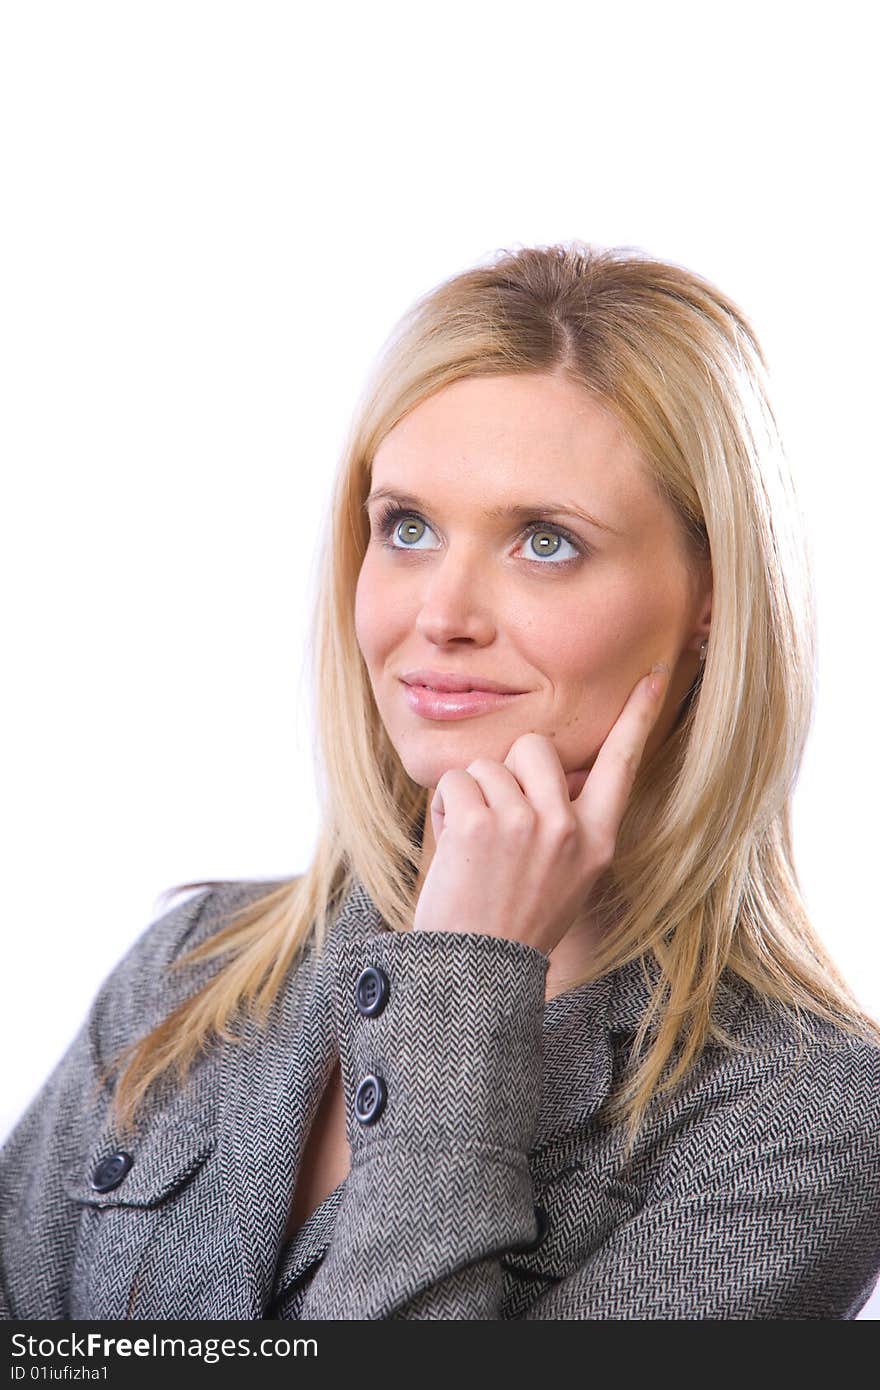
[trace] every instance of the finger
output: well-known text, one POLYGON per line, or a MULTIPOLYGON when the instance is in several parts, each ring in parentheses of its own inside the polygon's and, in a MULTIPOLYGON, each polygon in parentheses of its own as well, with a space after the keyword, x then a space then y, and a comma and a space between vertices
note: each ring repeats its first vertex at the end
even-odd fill
POLYGON ((429 806, 436 843, 447 821, 459 817, 468 810, 477 807, 483 808, 487 805, 480 787, 466 770, 458 768, 452 768, 444 772, 439 779, 429 806))
POLYGON ((516 739, 507 755, 504 765, 515 777, 527 801, 543 816, 553 813, 562 805, 567 808, 571 799, 567 778, 562 766, 556 745, 548 736, 530 732, 516 739))
POLYGON ((466 770, 482 791, 486 805, 495 810, 502 811, 523 806, 528 800, 523 787, 507 763, 503 764, 489 758, 477 758, 469 764, 466 770))
POLYGON ((660 672, 654 671, 637 684, 602 744, 580 792, 572 805, 588 832, 609 843, 615 843, 647 741, 661 708, 669 676, 668 666, 660 672), (655 681, 659 688, 656 694, 653 686, 655 681))

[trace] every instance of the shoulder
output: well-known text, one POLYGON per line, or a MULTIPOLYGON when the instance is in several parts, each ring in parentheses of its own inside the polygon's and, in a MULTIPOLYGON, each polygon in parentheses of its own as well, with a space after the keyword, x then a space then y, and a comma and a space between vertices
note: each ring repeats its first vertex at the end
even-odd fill
POLYGON ((717 1045, 705 1049, 659 1126, 661 1135, 676 1127, 688 1154, 696 1191, 716 1192, 735 1172, 737 1188, 743 1192, 744 1172, 772 1175, 773 1181, 791 1181, 802 1167, 805 1183, 845 1183, 860 1173, 876 1200, 880 1193, 880 1045, 855 1037, 841 1027, 805 1011, 798 1017, 787 1007, 750 991, 735 1027, 730 1030, 733 1047, 717 1045))
POLYGON ((193 968, 174 971, 173 967, 190 951, 221 930, 240 908, 291 880, 215 880, 155 917, 144 929, 105 978, 91 1007, 89 1022, 98 1055, 105 1059, 153 1026, 218 969, 218 960, 196 964, 193 968))
POLYGON ((768 1133, 786 1126, 802 1134, 807 1126, 815 1133, 866 1132, 880 1133, 880 1044, 853 1035, 840 1025, 803 1009, 799 1012, 748 989, 734 1040, 743 1049, 740 1059, 746 1096, 765 1096, 761 1113, 768 1133))

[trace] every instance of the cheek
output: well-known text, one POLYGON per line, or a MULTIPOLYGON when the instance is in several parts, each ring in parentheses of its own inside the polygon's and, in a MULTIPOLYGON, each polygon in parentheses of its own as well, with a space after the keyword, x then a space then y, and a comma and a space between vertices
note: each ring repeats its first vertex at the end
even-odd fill
POLYGON ((643 627, 652 625, 650 616, 641 613, 629 586, 624 582, 585 587, 581 592, 555 596, 520 615, 518 645, 535 667, 542 671, 559 691, 593 681, 632 653, 633 640, 643 627))
POLYGON ((540 622, 531 622, 523 632, 523 647, 535 667, 544 672, 562 706, 570 702, 582 711, 588 708, 605 713, 615 707, 622 690, 635 683, 658 655, 675 647, 681 620, 679 596, 670 591, 670 586, 653 575, 623 573, 585 591, 570 602, 544 606, 540 622), (580 704, 585 693, 590 695, 585 705, 580 704))
POLYGON ((358 644, 369 668, 374 657, 376 643, 380 628, 376 620, 377 607, 375 592, 375 584, 366 560, 361 568, 356 588, 354 612, 355 630, 358 644))
POLYGON ((357 641, 368 667, 374 666, 391 650, 398 640, 400 632, 411 620, 399 586, 390 585, 382 579, 380 567, 368 551, 361 566, 355 593, 354 619, 357 641))

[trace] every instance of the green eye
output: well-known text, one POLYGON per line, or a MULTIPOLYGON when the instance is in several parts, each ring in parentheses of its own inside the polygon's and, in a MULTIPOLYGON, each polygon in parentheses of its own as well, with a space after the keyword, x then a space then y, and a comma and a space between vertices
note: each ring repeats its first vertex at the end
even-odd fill
MULTIPOLYGON (((533 549, 531 563, 544 568, 565 568, 591 552, 584 544, 564 527, 540 521, 533 521, 528 524, 524 532, 524 539, 539 542, 533 549), (576 554, 559 560, 555 559, 561 543, 568 544, 576 554), (551 565, 544 562, 548 559, 552 560, 551 565)), ((377 514, 376 527, 387 549, 394 551, 413 549, 429 527, 422 517, 391 502, 387 502, 377 514), (395 543, 392 537, 396 537, 399 543, 395 543)))
POLYGON ((560 542, 565 538, 558 534, 545 530, 536 530, 531 533, 530 538, 533 545, 537 538, 541 544, 536 548, 536 553, 544 555, 551 555, 555 554, 559 547, 560 542))
POLYGON ((398 533, 402 539, 409 541, 417 541, 425 531, 425 524, 421 519, 409 517, 396 528, 398 533))

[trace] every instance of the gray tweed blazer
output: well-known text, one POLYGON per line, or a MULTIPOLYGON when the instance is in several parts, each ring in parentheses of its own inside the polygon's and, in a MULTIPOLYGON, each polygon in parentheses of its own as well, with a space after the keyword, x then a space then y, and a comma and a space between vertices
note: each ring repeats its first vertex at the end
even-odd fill
POLYGON ((320 954, 312 945, 283 988, 262 1035, 250 1021, 240 1027, 243 1043, 219 1045, 201 1057, 188 1086, 159 1093, 137 1140, 122 1140, 108 1120, 108 1093, 95 1086, 99 1067, 119 1046, 140 1036, 219 966, 216 960, 169 977, 162 967, 219 928, 226 912, 271 884, 236 881, 192 896, 150 924, 106 979, 74 1041, 0 1150, 0 1312, 8 1319, 852 1319, 865 1304, 880 1272, 880 1051, 816 1020, 801 1052, 788 1013, 727 976, 716 1002, 716 1015, 744 1046, 738 1055, 712 1045, 672 1100, 656 1104, 630 1166, 621 1164, 621 1133, 602 1106, 627 1061, 627 1044, 646 1007, 648 959, 545 1002, 546 956, 531 946, 478 934, 392 933, 356 879, 320 954), (353 1164, 348 1176, 286 1244, 284 1234, 291 1195, 310 1125, 336 1061, 341 1060, 353 1164))

